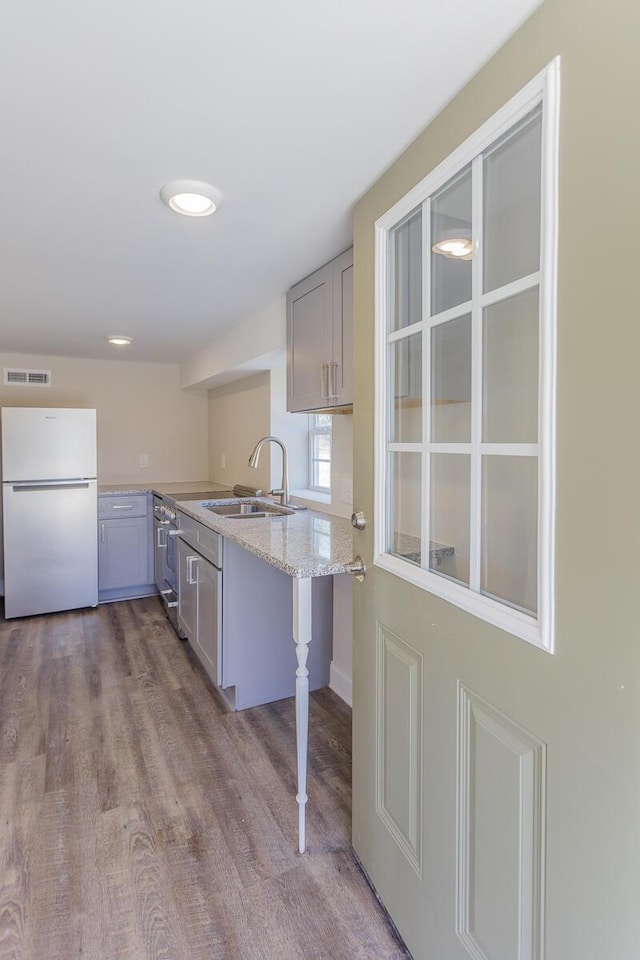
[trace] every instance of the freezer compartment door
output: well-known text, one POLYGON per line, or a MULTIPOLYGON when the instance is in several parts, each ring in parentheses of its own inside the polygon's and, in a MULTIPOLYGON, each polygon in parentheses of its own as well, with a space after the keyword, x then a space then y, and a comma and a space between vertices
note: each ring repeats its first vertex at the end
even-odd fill
POLYGON ((75 483, 23 484, 3 484, 5 615, 7 619, 37 614, 98 605, 97 550, 97 485, 95 480, 75 483))
POLYGON ((5 482, 75 478, 95 478, 97 474, 96 431, 96 411, 92 409, 44 408, 27 408, 5 407, 1 409, 2 433, 2 477, 5 482))

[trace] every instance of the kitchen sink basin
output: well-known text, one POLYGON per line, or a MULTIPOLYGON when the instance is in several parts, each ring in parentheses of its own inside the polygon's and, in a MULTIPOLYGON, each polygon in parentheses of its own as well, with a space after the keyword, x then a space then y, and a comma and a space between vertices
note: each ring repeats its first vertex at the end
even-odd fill
POLYGON ((226 518, 229 519, 253 519, 264 518, 269 515, 273 516, 282 515, 274 512, 267 513, 263 511, 252 512, 236 514, 228 514, 226 518))
POLYGON ((289 509, 269 504, 252 502, 230 503, 212 505, 205 505, 206 509, 213 513, 228 519, 254 519, 263 518, 269 516, 283 516, 292 514, 294 511, 289 509))

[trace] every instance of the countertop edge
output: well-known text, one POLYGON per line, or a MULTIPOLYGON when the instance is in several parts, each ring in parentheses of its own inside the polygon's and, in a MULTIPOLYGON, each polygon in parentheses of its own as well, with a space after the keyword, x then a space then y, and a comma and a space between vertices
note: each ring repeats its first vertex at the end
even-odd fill
POLYGON ((169 482, 164 481, 152 483, 148 482, 143 484, 128 483, 120 484, 113 483, 109 484, 103 483, 98 483, 98 495, 105 496, 120 496, 150 494, 166 495, 173 494, 177 496, 181 493, 209 493, 213 491, 229 491, 229 485, 212 481, 185 481, 169 482))
MULTIPOLYGON (((312 510, 301 511, 288 516, 242 521, 231 520, 208 513, 194 501, 176 501, 176 507, 185 514, 295 579, 305 579, 346 573, 352 551, 350 522, 345 518, 312 510), (293 528, 293 532, 303 537, 309 524, 314 519, 326 521, 335 529, 337 535, 348 539, 348 547, 338 553, 344 553, 344 559, 340 558, 325 562, 300 559, 300 562, 290 562, 265 549, 251 537, 251 533, 259 534, 265 523, 273 523, 284 524, 293 528)), ((256 498, 272 503, 268 498, 256 498)))

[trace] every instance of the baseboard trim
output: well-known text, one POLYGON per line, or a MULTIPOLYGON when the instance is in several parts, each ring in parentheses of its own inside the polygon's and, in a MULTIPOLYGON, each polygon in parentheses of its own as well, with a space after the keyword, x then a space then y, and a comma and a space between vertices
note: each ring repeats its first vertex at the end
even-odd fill
POLYGON ((329 685, 332 690, 351 707, 352 705, 352 677, 347 672, 332 661, 330 665, 330 672, 329 685))
POLYGON ((158 590, 154 584, 149 584, 130 587, 99 590, 99 603, 107 603, 125 600, 139 599, 158 595, 158 590))

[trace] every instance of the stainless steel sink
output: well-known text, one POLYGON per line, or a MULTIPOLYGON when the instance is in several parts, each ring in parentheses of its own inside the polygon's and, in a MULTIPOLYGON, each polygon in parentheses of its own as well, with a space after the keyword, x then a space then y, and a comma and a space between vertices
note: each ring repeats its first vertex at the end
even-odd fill
POLYGON ((227 515, 226 519, 244 519, 242 520, 264 518, 269 515, 274 516, 278 514, 272 513, 267 514, 267 513, 263 511, 256 511, 254 512, 235 514, 231 514, 227 515))
POLYGON ((205 506, 207 510, 222 516, 243 515, 254 514, 258 512, 266 512, 255 503, 229 503, 227 504, 205 506))
POLYGON ((269 516, 283 516, 292 514, 294 511, 289 509, 262 503, 252 502, 229 503, 214 505, 204 505, 206 510, 229 519, 254 519, 263 518, 269 516))

